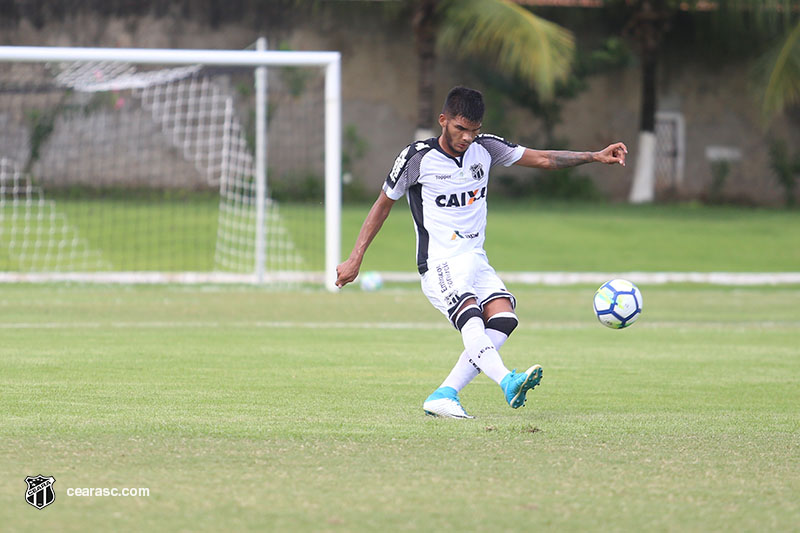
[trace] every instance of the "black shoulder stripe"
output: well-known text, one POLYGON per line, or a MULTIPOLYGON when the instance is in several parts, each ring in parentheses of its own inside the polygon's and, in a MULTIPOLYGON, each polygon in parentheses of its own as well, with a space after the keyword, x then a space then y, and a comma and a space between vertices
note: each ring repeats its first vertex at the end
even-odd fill
POLYGON ((387 185, 393 188, 396 184, 397 180, 405 169, 409 162, 415 155, 419 154, 423 155, 432 148, 429 141, 418 141, 410 144, 400 152, 395 161, 392 169, 389 173, 386 180, 387 185))
POLYGON ((514 143, 510 142, 499 136, 494 135, 490 134, 486 134, 482 133, 477 136, 475 140, 480 144, 490 144, 493 142, 498 142, 503 144, 511 148, 516 148, 518 145, 514 143))

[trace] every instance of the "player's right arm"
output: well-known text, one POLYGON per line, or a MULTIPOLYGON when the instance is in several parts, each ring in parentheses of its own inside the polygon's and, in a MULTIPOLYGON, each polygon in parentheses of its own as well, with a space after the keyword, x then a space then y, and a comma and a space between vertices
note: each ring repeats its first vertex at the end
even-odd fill
POLYGON ((379 231, 394 205, 395 201, 387 196, 385 192, 382 190, 369 212, 360 230, 353 249, 347 260, 337 266, 337 275, 336 286, 340 288, 346 284, 351 282, 357 277, 365 253, 370 244, 379 231))
POLYGON ((357 276, 364 256, 368 247, 382 226, 396 200, 403 196, 409 187, 415 183, 419 177, 419 157, 431 148, 425 142, 416 142, 405 147, 396 158, 379 195, 369 212, 361 228, 353 249, 348 259, 337 266, 337 278, 336 285, 340 288, 354 280, 357 276), (412 160, 416 161, 415 170, 410 171, 408 163, 412 160))

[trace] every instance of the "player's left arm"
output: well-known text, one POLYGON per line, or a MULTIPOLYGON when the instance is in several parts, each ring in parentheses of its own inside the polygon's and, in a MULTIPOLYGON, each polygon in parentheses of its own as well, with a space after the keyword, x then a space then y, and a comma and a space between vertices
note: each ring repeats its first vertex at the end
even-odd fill
POLYGON ((625 144, 621 142, 616 142, 597 152, 583 152, 552 150, 537 150, 526 148, 522 157, 514 164, 529 167, 548 169, 558 169, 576 166, 587 163, 598 162, 609 164, 618 163, 624 167, 627 151, 625 144))

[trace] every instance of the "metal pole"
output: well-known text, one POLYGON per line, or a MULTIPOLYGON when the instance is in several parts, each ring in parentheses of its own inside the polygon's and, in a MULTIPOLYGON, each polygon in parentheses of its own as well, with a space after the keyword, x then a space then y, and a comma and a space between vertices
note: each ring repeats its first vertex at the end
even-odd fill
MULTIPOLYGON (((266 126, 267 96, 267 70, 265 66, 256 68, 255 75, 256 111, 256 143, 255 152, 256 166, 255 170, 256 190, 255 272, 256 282, 261 285, 264 281, 266 256, 265 235, 265 216, 267 184, 266 168, 267 132, 266 126)), ((267 45, 266 38, 260 37, 256 43, 257 52, 265 52, 267 45)))
POLYGON ((336 267, 339 263, 341 240, 340 232, 341 210, 341 76, 340 57, 326 66, 325 95, 325 215, 326 255, 324 279, 326 288, 331 291, 336 291, 336 267))

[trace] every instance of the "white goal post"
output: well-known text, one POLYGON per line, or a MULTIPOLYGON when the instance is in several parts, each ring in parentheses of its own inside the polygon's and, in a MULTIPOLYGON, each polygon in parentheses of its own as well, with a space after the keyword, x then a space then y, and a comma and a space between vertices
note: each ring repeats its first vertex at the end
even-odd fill
MULTIPOLYGON (((219 165, 239 165, 239 174, 253 177, 235 187, 248 187, 247 215, 233 209, 225 223, 234 229, 216 229, 218 235, 225 233, 226 242, 217 241, 217 263, 206 271, 172 269, 162 270, 145 268, 119 271, 114 268, 80 268, 86 261, 56 261, 55 257, 75 257, 76 251, 68 252, 66 247, 80 240, 79 231, 65 225, 45 224, 41 220, 70 216, 46 200, 47 192, 39 182, 30 157, 20 156, 15 160, 0 153, 0 203, 0 217, 0 243, 5 236, 16 253, 25 246, 27 257, 49 257, 28 268, 11 269, 0 267, 0 280, 61 280, 143 282, 321 282, 330 290, 335 290, 336 268, 340 253, 341 183, 341 72, 339 52, 269 51, 261 50, 200 50, 0 46, 0 65, 33 64, 60 64, 65 94, 84 90, 81 65, 109 65, 103 72, 114 70, 112 81, 94 84, 90 90, 129 90, 143 101, 139 106, 155 116, 155 107, 168 105, 197 106, 195 102, 165 103, 162 96, 144 95, 152 79, 157 77, 178 79, 192 74, 173 67, 251 68, 254 72, 254 155, 245 154, 246 161, 229 161, 230 151, 223 148, 220 162, 205 152, 211 141, 199 137, 216 132, 200 122, 210 111, 194 108, 191 118, 181 118, 181 135, 193 137, 185 151, 191 151, 195 167, 207 173, 217 172, 219 165), (320 146, 324 178, 324 267, 315 269, 269 268, 265 232, 272 214, 264 215, 273 204, 267 189, 268 164, 266 153, 270 103, 267 99, 267 71, 271 68, 291 68, 319 67, 324 75, 324 146, 320 146), (248 246, 248 252, 242 255, 251 266, 226 262, 227 246, 248 246), (59 239, 47 245, 29 238, 36 230, 43 234, 64 233, 59 239), (159 75, 153 69, 155 65, 174 68, 159 75), (127 65, 145 66, 140 73, 126 70, 127 65), (37 206, 35 212, 18 207, 24 202, 37 206), (256 228, 240 228, 244 224, 252 224, 256 228), (65 75, 74 76, 67 82, 63 81, 65 75), (31 242, 21 243, 22 235, 31 242), (184 130, 195 127, 189 134, 184 130), (252 239, 252 243, 240 243, 252 239)), ((228 110, 222 131, 227 132, 242 128, 230 122, 243 114, 228 110)), ((168 121, 180 120, 173 116, 161 120, 162 129, 176 136, 178 127, 168 121)), ((213 90, 194 81, 196 94, 204 96, 213 90)), ((26 142, 26 151, 33 153, 38 147, 34 141, 26 142)), ((0 108, 0 129, 11 119, 4 118, 0 108)), ((244 145, 245 134, 240 133, 241 140, 226 140, 244 145)), ((295 249, 295 245, 285 242, 279 246, 295 249)), ((44 126, 53 128, 52 120, 44 126)), ((227 209, 221 201, 220 210, 227 209)))

